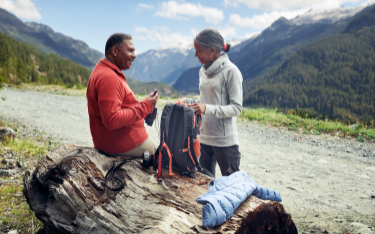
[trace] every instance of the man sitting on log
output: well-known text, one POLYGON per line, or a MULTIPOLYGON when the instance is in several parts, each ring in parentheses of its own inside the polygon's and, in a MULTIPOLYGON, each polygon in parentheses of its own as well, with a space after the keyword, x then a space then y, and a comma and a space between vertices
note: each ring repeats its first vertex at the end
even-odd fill
POLYGON ((90 122, 90 128, 95 148, 112 155, 121 155, 135 157, 141 157, 144 151, 148 151, 152 154, 154 154, 158 146, 148 135, 144 126, 144 120, 153 110, 158 100, 158 95, 152 96, 152 93, 142 101, 138 101, 128 85, 125 77, 121 70, 125 70, 130 69, 132 63, 136 57, 134 45, 132 41, 132 36, 127 34, 117 33, 110 36, 106 43, 105 50, 105 58, 101 59, 95 67, 89 79, 86 96, 88 104, 88 110, 90 122))

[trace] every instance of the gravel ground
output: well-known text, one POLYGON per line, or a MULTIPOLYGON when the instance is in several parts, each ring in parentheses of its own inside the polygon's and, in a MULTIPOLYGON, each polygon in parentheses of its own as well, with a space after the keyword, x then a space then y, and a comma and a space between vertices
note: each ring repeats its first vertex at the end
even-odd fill
MULTIPOLYGON (((240 138, 240 150, 242 154, 241 169, 246 172, 258 183, 280 191, 286 211, 291 213, 300 233, 374 233, 375 201, 375 144, 370 142, 366 143, 358 142, 354 139, 341 139, 337 137, 326 135, 311 135, 301 134, 259 124, 255 122, 239 122, 238 127, 240 138)), ((87 109, 86 99, 82 97, 61 96, 35 92, 22 92, 17 90, 9 89, 1 92, 6 96, 6 101, 0 101, 0 118, 25 125, 31 131, 35 129, 43 131, 57 139, 63 138, 62 143, 92 146, 87 109)), ((153 139, 158 142, 158 134, 156 128, 147 126, 148 131, 153 139)))

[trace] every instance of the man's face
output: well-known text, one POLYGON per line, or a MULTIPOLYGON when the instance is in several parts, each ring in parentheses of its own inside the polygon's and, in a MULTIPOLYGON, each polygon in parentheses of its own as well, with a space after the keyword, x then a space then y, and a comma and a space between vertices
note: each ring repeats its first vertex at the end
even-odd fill
POLYGON ((126 70, 131 68, 132 63, 136 57, 135 52, 135 48, 133 42, 130 40, 124 40, 123 43, 119 44, 115 46, 117 48, 113 51, 114 53, 114 61, 117 67, 121 70, 126 70))

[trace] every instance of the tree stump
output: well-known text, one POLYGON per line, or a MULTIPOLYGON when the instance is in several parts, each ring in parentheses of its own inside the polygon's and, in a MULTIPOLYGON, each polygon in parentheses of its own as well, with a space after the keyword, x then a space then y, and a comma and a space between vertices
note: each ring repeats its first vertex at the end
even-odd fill
MULTIPOLYGON (((252 195, 238 208, 230 219, 220 226, 210 229, 202 226, 202 205, 195 202, 198 196, 207 192, 211 178, 202 174, 197 173, 194 179, 177 174, 172 178, 167 177, 161 181, 157 180, 155 174, 151 168, 145 170, 142 166, 140 161, 133 160, 126 163, 116 172, 116 176, 125 181, 125 187, 121 190, 116 192, 105 188, 104 179, 107 172, 112 166, 113 160, 122 161, 121 157, 106 157, 92 148, 69 146, 60 146, 53 149, 40 159, 33 173, 27 171, 24 178, 24 194, 31 208, 39 219, 44 223, 45 233, 75 233, 79 234, 112 233, 270 233, 298 233, 289 213, 288 215, 280 203, 260 200, 252 195)), ((163 171, 163 175, 168 175, 167 170, 163 171)))

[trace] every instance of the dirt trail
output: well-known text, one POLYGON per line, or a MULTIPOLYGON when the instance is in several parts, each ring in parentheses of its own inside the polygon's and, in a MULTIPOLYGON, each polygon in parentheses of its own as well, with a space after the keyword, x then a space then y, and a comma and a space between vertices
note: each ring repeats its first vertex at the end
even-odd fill
MULTIPOLYGON (((241 169, 249 174, 257 183, 280 191, 285 209, 291 213, 300 233, 374 233, 375 199, 375 148, 374 143, 361 143, 351 139, 345 139, 324 135, 317 136, 300 134, 258 124, 253 122, 249 123, 238 122, 238 126, 240 138, 240 150, 242 154, 241 169)), ((86 98, 79 97, 61 96, 35 92, 25 92, 9 89, 1 92, 6 96, 6 101, 0 101, 0 118, 10 121, 16 121, 27 126, 30 130, 38 129, 58 138, 63 138, 63 142, 84 145, 92 146, 87 110, 86 98)), ((158 142, 158 134, 155 128, 146 127, 153 139, 158 142)))

